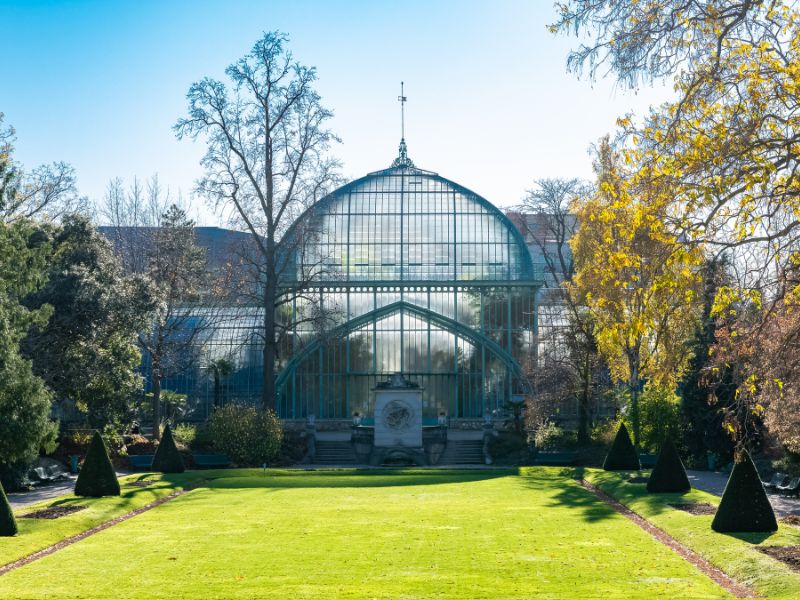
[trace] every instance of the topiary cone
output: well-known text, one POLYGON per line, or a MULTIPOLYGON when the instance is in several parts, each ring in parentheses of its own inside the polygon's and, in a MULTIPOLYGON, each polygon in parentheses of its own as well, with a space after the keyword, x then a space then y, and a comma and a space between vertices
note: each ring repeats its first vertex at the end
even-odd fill
POLYGON ((99 432, 95 431, 77 480, 74 491, 75 495, 80 496, 100 497, 105 496, 120 496, 120 486, 118 481, 105 444, 99 432))
POLYGON ((603 469, 608 471, 627 470, 640 470, 640 464, 638 455, 632 443, 626 427, 621 422, 618 432, 612 445, 606 457, 603 465, 603 469))
POLYGON ((735 462, 718 508, 712 523, 712 530, 723 533, 760 532, 773 532, 777 530, 778 526, 775 515, 755 466, 749 454, 744 450, 741 462, 735 462))
POLYGON ((175 443, 169 424, 166 424, 165 428, 161 439, 152 462, 152 469, 164 473, 182 473, 185 469, 183 461, 175 443))
POLYGON ((690 490, 691 486, 683 464, 674 443, 668 438, 661 447, 655 466, 647 482, 647 492, 652 493, 684 493, 690 490))
POLYGON ((0 536, 4 536, 7 537, 16 535, 18 531, 17 525, 11 506, 0 482, 0 536))

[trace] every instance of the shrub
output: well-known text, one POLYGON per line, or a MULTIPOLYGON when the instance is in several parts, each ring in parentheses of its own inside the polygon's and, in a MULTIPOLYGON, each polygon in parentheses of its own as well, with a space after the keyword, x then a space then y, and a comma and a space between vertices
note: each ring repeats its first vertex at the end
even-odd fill
POLYGON ((775 532, 778 528, 775 515, 754 464, 748 452, 744 451, 739 462, 735 463, 718 508, 712 523, 712 530, 723 533, 756 532, 775 532))
POLYGON ((96 497, 120 495, 120 486, 110 460, 106 446, 99 432, 95 431, 76 483, 74 493, 78 496, 87 496, 96 497))
POLYGON ((216 410, 209 420, 209 432, 216 450, 224 453, 239 466, 257 466, 270 463, 277 455, 281 447, 283 433, 281 423, 272 410, 263 410, 248 406, 230 404, 216 410))
POLYGON ((591 430, 590 437, 592 443, 605 447, 610 447, 613 443, 620 425, 621 421, 613 419, 605 419, 595 424, 591 430))
POLYGON ((495 464, 511 464, 516 465, 528 463, 529 458, 529 450, 526 438, 513 431, 508 431, 504 432, 500 432, 497 436, 490 439, 489 446, 489 452, 495 464))
POLYGON ((652 493, 687 493, 691 488, 685 469, 674 443, 669 437, 661 447, 656 464, 647 482, 647 492, 652 493))
POLYGON ((175 443, 169 424, 167 424, 153 459, 152 466, 152 470, 164 473, 182 473, 185 469, 183 461, 175 443))
POLYGON ((682 434, 686 427, 680 408, 680 399, 673 391, 647 384, 640 398, 640 420, 641 424, 640 441, 642 451, 657 452, 667 438, 677 441, 682 439, 682 434))
POLYGON ((551 450, 564 449, 574 447, 577 443, 577 433, 574 431, 569 431, 565 430, 554 423, 548 422, 537 429, 534 438, 537 450, 551 450))
POLYGON ((197 435, 197 426, 192 424, 184 423, 176 425, 172 433, 176 442, 188 448, 192 445, 197 435))
POLYGON ((612 445, 606 457, 603 465, 603 469, 608 471, 625 470, 640 470, 639 458, 629 436, 628 431, 624 423, 620 423, 619 429, 612 445))
POLYGON ((2 485, 0 485, 0 536, 4 536, 7 537, 16 535, 18 531, 16 521, 11 507, 2 485))

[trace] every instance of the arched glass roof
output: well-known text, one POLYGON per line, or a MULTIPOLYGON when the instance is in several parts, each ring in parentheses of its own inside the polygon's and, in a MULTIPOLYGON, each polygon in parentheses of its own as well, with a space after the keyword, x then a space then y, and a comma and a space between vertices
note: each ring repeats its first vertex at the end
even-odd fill
POLYGON ((503 213, 486 200, 473 192, 432 172, 414 168, 410 162, 368 175, 336 190, 309 209, 296 223, 294 234, 302 229, 306 238, 296 256, 307 271, 315 271, 315 282, 454 281, 526 281, 535 279, 530 256, 519 232, 503 213))

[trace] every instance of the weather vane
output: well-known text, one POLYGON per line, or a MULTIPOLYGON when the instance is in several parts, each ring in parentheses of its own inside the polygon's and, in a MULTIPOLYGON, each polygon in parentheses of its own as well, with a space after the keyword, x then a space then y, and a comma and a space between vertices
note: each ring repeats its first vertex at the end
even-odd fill
POLYGON ((401 139, 404 139, 404 105, 408 98, 404 94, 404 82, 401 81, 401 95, 399 95, 397 99, 401 104, 401 139))

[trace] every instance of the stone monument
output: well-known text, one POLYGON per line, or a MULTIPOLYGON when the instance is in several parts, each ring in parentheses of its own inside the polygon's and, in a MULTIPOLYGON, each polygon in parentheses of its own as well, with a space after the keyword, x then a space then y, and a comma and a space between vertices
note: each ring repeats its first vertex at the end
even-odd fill
POLYGON ((375 389, 374 447, 370 461, 373 464, 382 464, 389 460, 407 460, 423 466, 427 461, 423 447, 422 428, 422 390, 417 383, 406 381, 401 374, 397 373, 390 377, 388 381, 378 384, 375 389))

